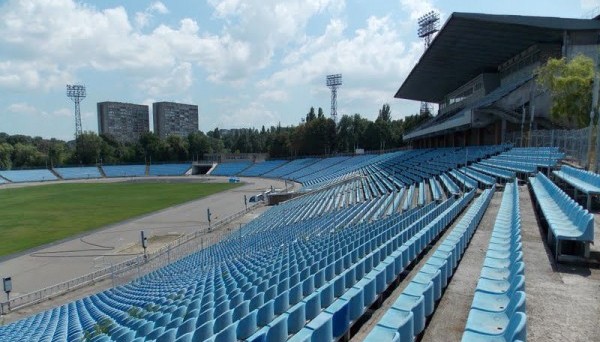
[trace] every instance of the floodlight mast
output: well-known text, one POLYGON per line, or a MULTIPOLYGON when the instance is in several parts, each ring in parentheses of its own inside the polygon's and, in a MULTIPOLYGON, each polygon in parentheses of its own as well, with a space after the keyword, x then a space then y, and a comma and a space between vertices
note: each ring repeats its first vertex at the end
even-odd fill
MULTIPOLYGON (((424 39, 425 51, 429 47, 431 43, 432 35, 438 31, 439 31, 439 22, 440 18, 438 13, 434 11, 430 11, 418 19, 418 24, 419 26, 417 31, 418 37, 424 39)), ((428 102, 421 102, 420 113, 431 112, 428 102)))
POLYGON ((331 112, 330 114, 333 120, 337 123, 337 88, 342 85, 342 74, 332 74, 326 76, 326 84, 331 90, 331 112))
POLYGON ((86 89, 84 85, 67 85, 66 88, 67 89, 66 94, 74 103, 75 125, 75 137, 79 137, 82 133, 82 129, 80 107, 80 103, 86 96, 86 89))

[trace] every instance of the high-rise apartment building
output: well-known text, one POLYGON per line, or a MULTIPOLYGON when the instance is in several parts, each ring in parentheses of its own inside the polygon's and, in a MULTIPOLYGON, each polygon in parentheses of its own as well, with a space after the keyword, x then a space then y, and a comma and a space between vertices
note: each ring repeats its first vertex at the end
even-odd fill
POLYGON ((157 102, 153 104, 153 113, 154 131, 159 137, 164 138, 170 135, 177 135, 185 137, 189 134, 198 130, 198 106, 196 105, 185 104, 170 102, 157 102))
POLYGON ((116 102, 100 102, 97 104, 98 118, 98 130, 99 134, 108 134, 114 137, 117 141, 124 142, 134 142, 138 140, 141 134, 149 132, 149 106, 136 104, 116 102))

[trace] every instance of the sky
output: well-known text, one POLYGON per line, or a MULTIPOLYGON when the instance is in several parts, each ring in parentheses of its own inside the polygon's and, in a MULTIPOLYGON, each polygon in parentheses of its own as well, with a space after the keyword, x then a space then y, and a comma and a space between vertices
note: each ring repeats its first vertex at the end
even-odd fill
POLYGON ((174 0, 99 1, 45 0, 0 0, 0 132, 72 140, 75 128, 73 103, 66 97, 66 84, 84 84, 88 94, 81 104, 83 130, 98 132, 96 102, 113 101, 148 104, 159 101, 171 101, 195 104, 199 106, 199 129, 204 132, 216 128, 269 127, 273 125, 297 125, 311 107, 322 107, 328 116, 330 111, 330 91, 325 84, 326 74, 343 74, 343 84, 338 91, 338 115, 358 113, 373 120, 384 103, 390 103, 393 120, 418 112, 419 102, 395 99, 394 95, 425 49, 416 34, 418 17, 432 10, 439 11, 442 25, 452 12, 554 16, 580 18, 588 17, 600 7, 600 0, 289 0, 174 0))

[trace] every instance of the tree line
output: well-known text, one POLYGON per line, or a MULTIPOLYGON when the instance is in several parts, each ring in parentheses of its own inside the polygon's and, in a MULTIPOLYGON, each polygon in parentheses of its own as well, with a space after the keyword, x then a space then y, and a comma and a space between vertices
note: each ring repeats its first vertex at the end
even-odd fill
POLYGON ((402 135, 432 117, 429 113, 412 115, 393 121, 389 104, 383 104, 375 121, 367 119, 358 114, 342 116, 337 124, 323 113, 322 108, 311 108, 298 125, 239 129, 228 130, 216 128, 205 133, 201 131, 194 132, 185 137, 173 135, 163 139, 151 132, 141 135, 137 142, 129 143, 120 142, 109 135, 99 135, 94 132, 86 131, 74 140, 68 142, 61 140, 0 133, 0 169, 12 169, 77 165, 165 162, 178 162, 204 159, 209 153, 268 153, 273 158, 281 158, 354 152, 356 148, 371 150, 390 149, 403 146, 402 135))

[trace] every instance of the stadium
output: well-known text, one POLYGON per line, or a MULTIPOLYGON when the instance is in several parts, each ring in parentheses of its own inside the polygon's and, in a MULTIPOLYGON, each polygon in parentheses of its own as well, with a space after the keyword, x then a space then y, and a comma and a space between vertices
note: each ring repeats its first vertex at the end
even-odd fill
MULTIPOLYGON (((506 139, 526 114, 535 130, 549 124, 547 95, 532 95, 531 68, 549 56, 564 56, 598 47, 599 20, 504 16, 456 13, 451 16, 395 96, 440 104, 440 114, 404 136, 413 147, 397 151, 374 151, 355 155, 219 162, 208 166, 196 163, 154 165, 98 166, 0 172, 0 203, 23 205, 35 195, 44 206, 34 211, 60 216, 70 214, 58 201, 55 189, 62 194, 87 186, 100 186, 107 194, 97 200, 122 199, 113 214, 93 215, 96 209, 87 211, 77 231, 5 254, 0 270, 8 300, 1 302, 0 341, 460 341, 598 341, 600 337, 600 252, 596 227, 600 175, 584 170, 571 151, 552 144, 533 147, 517 146, 506 139), (118 210, 136 197, 126 197, 137 187, 161 201, 117 217, 118 210), (442 75, 433 87, 431 74, 442 75), (96 227, 84 225, 98 219, 96 227), (485 30, 487 37, 474 41, 485 30), (490 48, 480 49, 485 40, 490 48)), ((86 196, 74 193, 70 205, 88 203, 86 196)), ((12 217, 16 223, 30 217, 12 217)), ((31 234, 48 235, 43 229, 31 234)))

